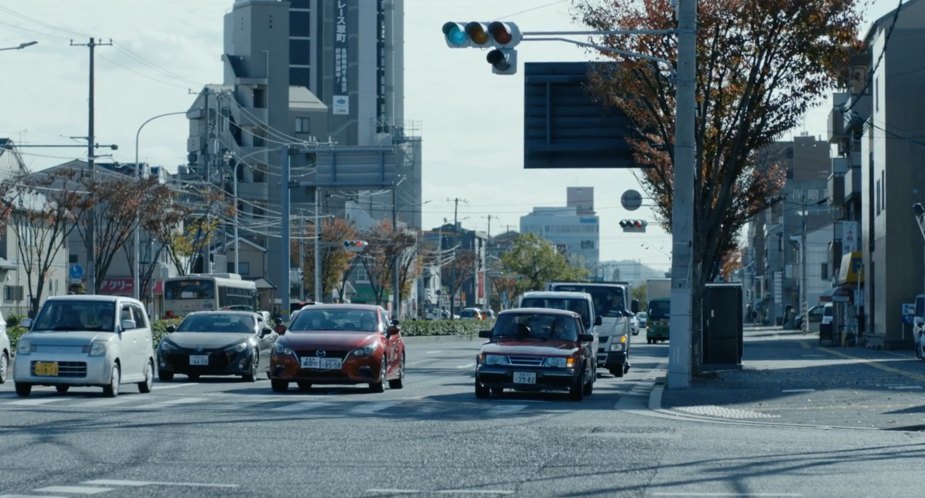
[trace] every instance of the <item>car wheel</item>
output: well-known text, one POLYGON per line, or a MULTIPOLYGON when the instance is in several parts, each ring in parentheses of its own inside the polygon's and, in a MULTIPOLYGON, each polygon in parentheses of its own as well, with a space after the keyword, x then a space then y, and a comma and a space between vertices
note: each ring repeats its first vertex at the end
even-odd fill
POLYGON ((589 380, 589 382, 588 382, 584 385, 583 392, 585 396, 591 395, 593 392, 593 380, 589 380))
POLYGON ((288 391, 289 382, 285 380, 271 379, 271 387, 273 392, 281 393, 288 391))
POLYGON ((8 375, 9 367, 9 357, 5 351, 0 354, 0 384, 5 383, 7 379, 8 375))
POLYGON ((311 390, 312 386, 313 385, 309 382, 304 381, 301 381, 297 382, 298 387, 301 392, 307 392, 311 390))
POLYGON ((117 397, 119 393, 119 389, 121 381, 120 369, 117 363, 113 368, 111 374, 111 379, 109 385, 103 387, 103 391, 104 395, 111 397, 117 397))
POLYGON ((623 377, 624 373, 624 371, 622 367, 619 367, 615 368, 609 369, 609 372, 615 377, 623 377))
POLYGON ((138 383, 138 389, 140 393, 150 393, 152 389, 153 381, 153 364, 150 360, 146 365, 145 370, 145 374, 144 381, 138 383))
POLYGON ((190 381, 196 381, 200 378, 200 374, 190 373, 186 375, 190 381))
POLYGON ((575 380, 574 384, 571 387, 569 392, 570 398, 574 401, 583 401, 585 394, 584 388, 585 382, 585 376, 583 370, 575 380))
POLYGON ((30 395, 32 387, 31 384, 21 383, 15 383, 15 388, 16 394, 20 397, 27 397, 30 395))
POLYGON ((158 373, 158 377, 160 381, 169 382, 173 380, 174 378, 174 373, 169 371, 163 371, 159 370, 158 373))
POLYGON ((55 385, 56 392, 59 394, 66 394, 69 390, 70 385, 57 385, 56 387, 55 385))
POLYGON ((398 378, 396 379, 389 380, 389 389, 399 389, 403 388, 403 381, 405 365, 405 357, 403 353, 399 366, 398 378))
POLYGON ((385 384, 387 368, 387 358, 384 354, 380 362, 380 373, 378 382, 370 383, 369 388, 370 392, 379 393, 384 392, 384 388, 385 384))
POLYGON ((257 378, 259 365, 259 352, 255 349, 252 354, 250 369, 249 373, 242 376, 242 379, 246 382, 255 382, 257 378))
POLYGON ((476 398, 480 399, 484 399, 489 397, 490 392, 489 388, 480 383, 476 377, 475 384, 475 394, 476 398))

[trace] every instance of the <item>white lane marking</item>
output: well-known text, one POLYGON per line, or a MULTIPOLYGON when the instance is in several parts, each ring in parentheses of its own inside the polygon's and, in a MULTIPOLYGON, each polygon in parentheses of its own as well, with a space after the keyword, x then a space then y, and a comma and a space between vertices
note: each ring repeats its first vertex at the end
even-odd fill
POLYGON ((915 390, 922 389, 922 386, 918 385, 900 385, 896 386, 888 386, 889 389, 896 390, 915 390))
POLYGON ((138 397, 130 396, 121 396, 114 398, 107 398, 90 401, 82 402, 70 405, 72 407, 77 407, 81 408, 88 407, 110 406, 135 401, 139 399, 138 397))
POLYGON ((399 403, 392 401, 386 401, 384 402, 379 402, 368 404, 358 406, 350 410, 350 413, 363 414, 370 414, 385 410, 399 403))
POLYGON ((63 495, 30 495, 8 494, 4 494, 0 496, 0 498, 37 498, 41 496, 41 498, 69 498, 63 495))
POLYGON ((324 407, 329 405, 329 403, 314 401, 304 401, 270 409, 270 411, 281 412, 294 412, 309 411, 313 409, 324 407))
POLYGON ((677 496, 708 497, 801 497, 805 495, 799 493, 732 493, 718 492, 714 493, 706 492, 653 492, 653 496, 677 496))
POLYGON ((180 388, 198 385, 197 383, 185 383, 181 384, 172 384, 166 385, 156 384, 153 386, 153 390, 162 390, 180 388))
POLYGON ((63 493, 86 495, 92 495, 112 491, 116 488, 91 487, 85 486, 51 486, 34 490, 40 492, 63 493))
POLYGON ((57 397, 59 398, 46 398, 28 399, 22 400, 12 401, 8 403, 9 405, 22 406, 35 406, 58 402, 74 398, 57 397))
POLYGON ((426 354, 429 355, 433 354, 437 354, 442 352, 442 350, 434 350, 432 351, 426 351, 425 355, 426 354))
POLYGON ((100 479, 102 480, 95 480, 85 481, 81 484, 96 484, 122 486, 149 486, 153 485, 160 486, 172 486, 195 487, 220 488, 237 488, 240 486, 236 484, 194 483, 196 482, 172 482, 150 481, 112 480, 100 479))
POLYGON ((495 415, 507 415, 511 414, 516 413, 525 409, 529 405, 522 405, 518 404, 516 405, 504 405, 493 407, 492 409, 488 410, 490 414, 495 415))
POLYGON ((509 495, 514 494, 514 490, 493 490, 489 489, 483 490, 476 490, 454 489, 450 489, 446 490, 440 490, 436 493, 443 494, 492 494, 509 495))
POLYGON ((454 368, 461 369, 470 368, 475 366, 476 365, 473 361, 473 363, 469 363, 462 365, 457 366, 454 368))
POLYGON ((163 407, 177 405, 199 403, 207 400, 205 398, 197 397, 191 397, 189 398, 181 398, 170 400, 163 401, 141 405, 134 408, 144 409, 151 408, 155 408, 155 409, 163 407))
POLYGON ((800 393, 815 392, 815 389, 809 388, 807 389, 784 389, 780 391, 783 393, 800 393))
POLYGON ((402 489, 380 488, 372 488, 366 490, 367 493, 380 494, 418 494, 423 491, 416 489, 402 489))

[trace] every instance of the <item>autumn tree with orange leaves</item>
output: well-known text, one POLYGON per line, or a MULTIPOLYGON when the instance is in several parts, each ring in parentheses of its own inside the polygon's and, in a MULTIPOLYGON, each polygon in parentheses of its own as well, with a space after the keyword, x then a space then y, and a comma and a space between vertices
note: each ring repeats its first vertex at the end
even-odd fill
MULTIPOLYGON (((761 166, 755 155, 800 123, 807 110, 823 101, 823 92, 836 85, 849 56, 857 51, 861 0, 714 0, 698 2, 696 85, 694 222, 693 259, 693 366, 699 368, 699 323, 700 291, 719 274, 723 257, 736 248, 736 236, 749 219, 773 203, 784 181, 784 172, 776 166, 761 166)), ((670 60, 668 65, 603 51, 599 54, 617 61, 617 68, 595 70, 591 78, 591 91, 604 105, 620 108, 633 124, 629 141, 637 164, 642 168, 639 178, 647 194, 656 201, 655 211, 662 224, 670 231, 673 194, 673 163, 676 99, 677 36, 653 35, 606 35, 597 42, 604 46, 670 60)), ((574 18, 595 30, 671 30, 678 26, 671 0, 589 1, 575 2, 574 18)))

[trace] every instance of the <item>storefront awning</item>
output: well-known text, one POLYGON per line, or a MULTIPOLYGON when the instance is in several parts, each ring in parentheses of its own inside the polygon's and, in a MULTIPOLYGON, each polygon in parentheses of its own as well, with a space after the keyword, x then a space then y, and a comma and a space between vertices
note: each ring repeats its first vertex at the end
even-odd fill
POLYGON ((842 285, 828 289, 820 295, 819 300, 821 302, 833 302, 833 298, 853 298, 853 288, 847 285, 842 285))
POLYGON ((863 260, 860 251, 855 251, 843 255, 840 266, 837 282, 839 285, 844 284, 863 284, 863 260))

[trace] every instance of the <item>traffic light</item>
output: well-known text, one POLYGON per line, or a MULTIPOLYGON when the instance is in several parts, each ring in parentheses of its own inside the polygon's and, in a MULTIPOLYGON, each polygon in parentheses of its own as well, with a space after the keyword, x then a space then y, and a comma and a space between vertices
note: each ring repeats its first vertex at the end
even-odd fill
POLYGON ((516 24, 507 22, 495 21, 489 23, 474 21, 469 23, 453 22, 446 22, 442 28, 447 46, 451 48, 466 48, 470 47, 485 48, 492 48, 487 57, 487 61, 492 65, 493 73, 498 74, 516 74, 517 60, 515 46, 521 41, 522 36, 516 24))
POLYGON ((620 226, 624 232, 646 232, 647 222, 648 221, 644 220, 634 219, 630 220, 622 220, 619 222, 620 226))
POLYGON ((361 240, 345 240, 343 243, 344 249, 348 252, 358 253, 364 251, 368 245, 367 241, 361 240))

